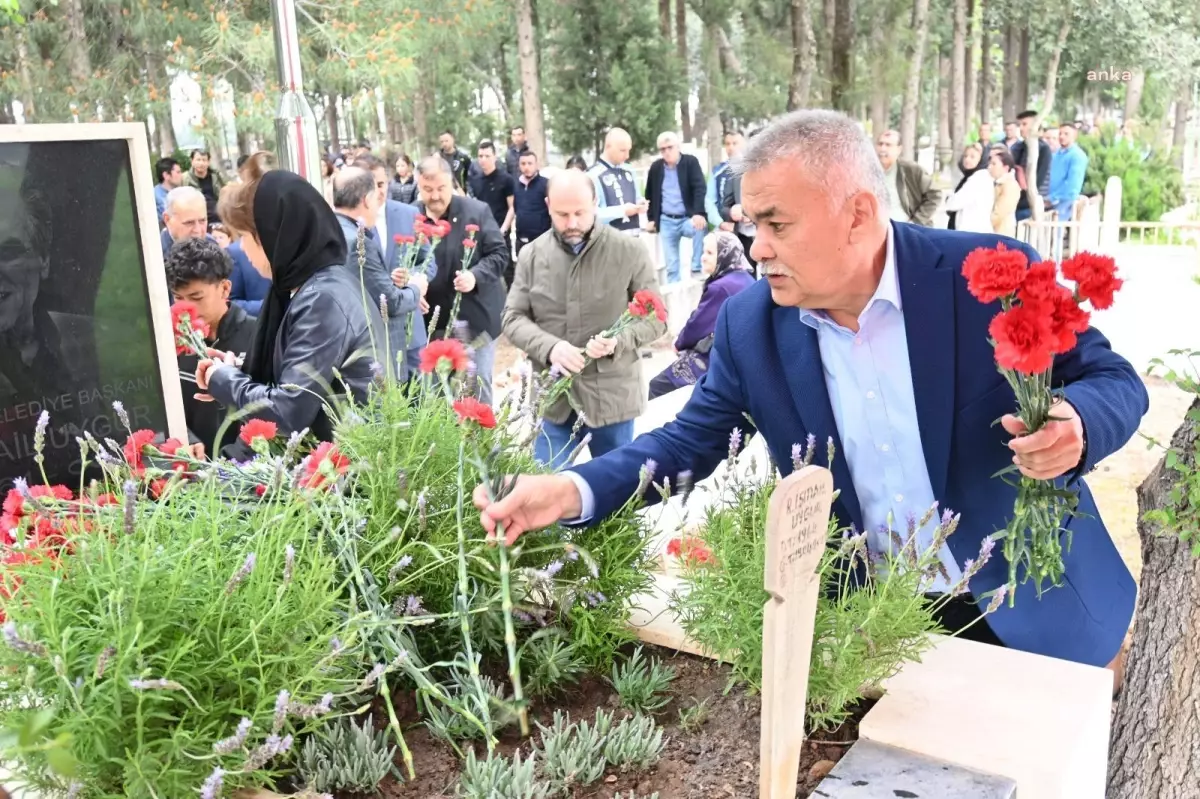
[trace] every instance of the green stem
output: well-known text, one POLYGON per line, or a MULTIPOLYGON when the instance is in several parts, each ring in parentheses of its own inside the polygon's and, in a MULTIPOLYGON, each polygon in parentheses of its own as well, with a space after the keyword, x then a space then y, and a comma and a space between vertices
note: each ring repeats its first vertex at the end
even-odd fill
MULTIPOLYGON (((458 547, 458 573, 460 613, 460 627, 464 645, 464 651, 472 684, 479 700, 481 718, 487 728, 487 748, 490 755, 494 750, 496 741, 491 733, 490 704, 490 696, 483 685, 472 642, 468 610, 469 606, 469 582, 467 569, 466 538, 463 511, 466 496, 464 474, 465 442, 460 439, 457 478, 458 498, 456 512, 458 547)), ((443 386, 447 385, 443 379, 443 386)))
POLYGON ((395 712, 389 691, 384 689, 387 681, 380 679, 380 692, 384 699, 389 718, 389 725, 401 750, 409 780, 415 780, 415 769, 412 754, 401 731, 400 724, 395 712))

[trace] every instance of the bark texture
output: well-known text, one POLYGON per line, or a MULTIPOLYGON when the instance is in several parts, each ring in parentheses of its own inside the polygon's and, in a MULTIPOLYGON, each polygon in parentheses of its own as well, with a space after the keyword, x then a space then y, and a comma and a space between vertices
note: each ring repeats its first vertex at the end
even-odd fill
POLYGON ((91 77, 92 72, 88 48, 82 0, 63 0, 61 7, 65 18, 67 34, 67 54, 70 73, 79 86, 84 86, 91 77))
POLYGON ((1177 165, 1182 169, 1186 144, 1186 135, 1187 125, 1192 103, 1192 81, 1190 76, 1181 81, 1176 97, 1175 114, 1172 137, 1172 145, 1177 165))
POLYGON ((920 93, 920 79, 929 29, 928 22, 929 0, 915 0, 913 11, 913 29, 914 33, 912 50, 909 55, 908 70, 903 98, 900 133, 903 159, 913 160, 916 151, 917 121, 920 93))
POLYGON ((531 0, 518 0, 518 46, 525 135, 530 147, 537 155, 540 163, 546 164, 546 147, 542 100, 540 92, 540 75, 536 37, 531 0))
POLYGON ((980 56, 980 68, 978 82, 978 110, 981 122, 990 122, 990 112, 994 99, 993 91, 995 83, 990 52, 992 45, 992 31, 984 27, 981 35, 980 56))
POLYGON ((951 58, 942 54, 939 58, 938 103, 938 117, 937 140, 935 151, 937 172, 946 170, 953 161, 957 160, 950 141, 951 124, 950 120, 951 98, 951 58))
POLYGON ((965 138, 969 115, 966 109, 966 50, 968 18, 967 11, 967 0, 953 0, 953 32, 951 56, 950 117, 950 149, 956 154, 961 152, 965 138))
POLYGON ((1126 83, 1126 97, 1123 120, 1131 121, 1139 119, 1139 113, 1146 77, 1144 69, 1138 68, 1133 70, 1132 80, 1126 83))
MULTIPOLYGON (((1139 520, 1143 565, 1132 646, 1127 661, 1125 677, 1112 728, 1107 799, 1194 799, 1198 792, 1200 769, 1200 561, 1177 536, 1159 535, 1139 520)), ((1149 510, 1164 508, 1178 474, 1160 462, 1138 489, 1139 517, 1149 510)), ((1191 469, 1196 469, 1193 454, 1200 431, 1194 418, 1188 418, 1173 436, 1171 446, 1191 469)), ((1200 397, 1193 401, 1188 417, 1200 416, 1200 397)))
POLYGON ((688 54, 686 20, 687 9, 686 0, 675 0, 676 48, 683 76, 683 91, 680 101, 681 131, 683 141, 688 142, 693 141, 693 136, 690 101, 691 79, 688 54))
POLYGON ((807 106, 809 102, 816 56, 814 35, 809 0, 790 0, 790 17, 793 52, 792 72, 789 84, 788 102, 787 107, 789 111, 807 106))
POLYGON ((974 128, 973 123, 978 115, 979 87, 980 72, 978 66, 980 59, 980 53, 982 30, 982 20, 984 0, 969 0, 968 15, 969 45, 965 64, 966 78, 965 101, 965 111, 968 135, 974 128))
POLYGON ((1051 115, 1055 101, 1058 72, 1062 56, 1071 28, 1071 23, 1069 19, 1065 19, 1061 24, 1058 36, 1047 67, 1044 98, 1041 113, 1041 119, 1045 120, 1051 115))
POLYGON ((837 0, 835 8, 835 16, 830 99, 832 108, 849 112, 849 97, 852 87, 852 73, 854 34, 853 16, 854 12, 854 0, 837 0))

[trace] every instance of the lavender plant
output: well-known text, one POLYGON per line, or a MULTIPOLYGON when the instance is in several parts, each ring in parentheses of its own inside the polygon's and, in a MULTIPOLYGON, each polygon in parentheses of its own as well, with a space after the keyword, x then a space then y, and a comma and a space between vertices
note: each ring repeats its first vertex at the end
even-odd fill
POLYGON ((614 665, 609 682, 617 692, 623 706, 636 713, 651 714, 667 705, 671 699, 666 694, 676 675, 673 668, 663 665, 659 659, 644 659, 642 646, 638 646, 629 658, 622 663, 614 665))
POLYGON ((604 746, 604 756, 608 764, 624 772, 632 770, 645 770, 657 762, 665 745, 663 738, 663 730, 651 717, 638 714, 628 718, 614 726, 606 738, 604 746))
POLYGON ((387 730, 374 730, 372 717, 368 714, 359 726, 347 717, 329 725, 321 732, 306 737, 296 765, 308 789, 319 792, 337 791, 342 795, 373 795, 381 783, 393 769, 394 747, 389 747, 387 730))
POLYGON ((523 762, 519 752, 509 759, 494 753, 482 760, 476 757, 474 751, 469 750, 456 794, 461 799, 549 799, 551 786, 537 778, 536 767, 533 755, 523 762))

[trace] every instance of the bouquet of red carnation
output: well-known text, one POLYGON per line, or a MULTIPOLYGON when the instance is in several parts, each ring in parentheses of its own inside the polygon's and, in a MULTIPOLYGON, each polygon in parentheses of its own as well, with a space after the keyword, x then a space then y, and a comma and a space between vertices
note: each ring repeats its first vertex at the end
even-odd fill
MULTIPOLYGON (((1069 258, 1061 264, 1062 277, 1075 283, 1074 290, 1059 283, 1059 265, 1049 260, 1030 265, 1024 252, 999 245, 994 249, 980 248, 969 253, 962 266, 971 294, 985 304, 999 300, 1002 310, 992 319, 988 330, 998 368, 1013 389, 1019 405, 1016 414, 1030 435, 1056 419, 1054 409, 1062 395, 1051 388, 1053 356, 1068 352, 1076 346, 1077 335, 1088 329, 1090 313, 1081 306, 1085 301, 1095 310, 1108 309, 1123 282, 1117 275, 1114 259, 1085 252, 1069 258)), ((1009 565, 1008 595, 1010 607, 1014 601, 1019 569, 1022 583, 1033 578, 1039 597, 1047 580, 1054 586, 1060 585, 1064 574, 1062 536, 1065 518, 1074 511, 1079 497, 1073 489, 1057 487, 1053 481, 1020 476, 1013 516, 1003 534, 1004 552, 1009 565)), ((1015 465, 1000 474, 1010 474, 1019 470, 1015 465)))
MULTIPOLYGON (((649 290, 638 290, 627 308, 614 324, 598 335, 604 338, 613 338, 641 319, 653 315, 661 322, 666 323, 668 316, 664 302, 657 294, 649 290)), ((565 374, 555 366, 549 370, 549 378, 554 382, 542 398, 542 408, 549 408, 558 398, 567 393, 576 375, 565 374)), ((584 368, 594 359, 585 356, 584 368)))
POLYGON ((202 358, 206 356, 207 350, 206 338, 211 332, 209 326, 200 316, 196 305, 186 301, 178 301, 171 306, 172 325, 175 338, 177 355, 193 354, 202 358))

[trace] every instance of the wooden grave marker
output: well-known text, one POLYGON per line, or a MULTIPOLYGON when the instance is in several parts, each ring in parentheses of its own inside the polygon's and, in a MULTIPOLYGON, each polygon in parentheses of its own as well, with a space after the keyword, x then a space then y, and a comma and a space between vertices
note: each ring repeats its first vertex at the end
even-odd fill
POLYGON ((764 586, 771 596, 764 608, 763 647, 763 680, 760 755, 760 799, 794 799, 804 738, 805 706, 817 599, 820 586, 816 573, 825 547, 833 493, 832 474, 826 469, 809 465, 780 481, 771 498, 767 518, 764 586))

